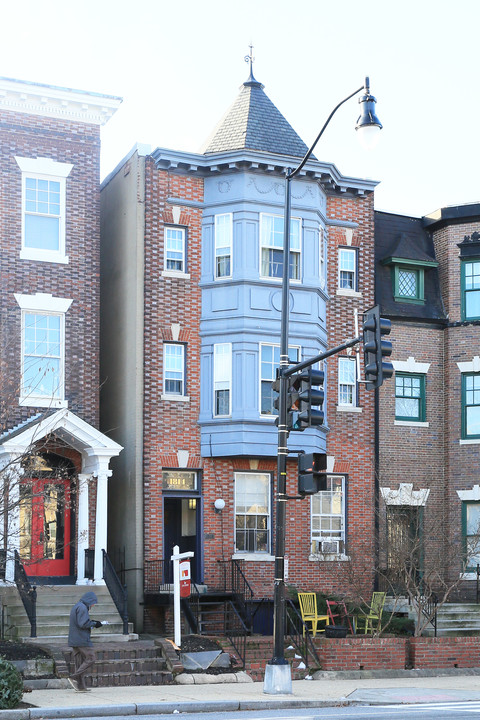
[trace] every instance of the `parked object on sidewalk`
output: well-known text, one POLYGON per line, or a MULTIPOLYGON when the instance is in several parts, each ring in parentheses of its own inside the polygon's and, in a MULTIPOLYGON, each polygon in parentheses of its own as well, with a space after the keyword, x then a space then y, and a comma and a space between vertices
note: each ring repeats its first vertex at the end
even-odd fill
POLYGON ((364 622, 364 633, 373 632, 381 633, 381 618, 385 601, 386 593, 384 592, 373 592, 370 607, 366 613, 358 616, 357 627, 359 622, 364 622))
MULTIPOLYGON (((308 593, 298 593, 298 597, 301 615, 303 621, 306 625, 310 624, 311 626, 312 635, 316 636, 317 632, 324 632, 324 628, 317 630, 319 622, 324 622, 326 626, 329 625, 330 619, 328 615, 319 615, 317 611, 317 599, 315 593, 310 592, 308 593)), ((303 635, 305 635, 305 626, 303 629, 303 635)))
POLYGON ((89 591, 83 595, 79 602, 74 605, 70 613, 68 645, 72 647, 74 654, 74 663, 75 671, 68 679, 71 686, 78 692, 86 692, 87 690, 84 677, 88 669, 95 663, 96 655, 91 639, 91 627, 99 628, 103 623, 100 621, 91 619, 89 613, 91 609, 97 602, 97 597, 93 591, 89 591))

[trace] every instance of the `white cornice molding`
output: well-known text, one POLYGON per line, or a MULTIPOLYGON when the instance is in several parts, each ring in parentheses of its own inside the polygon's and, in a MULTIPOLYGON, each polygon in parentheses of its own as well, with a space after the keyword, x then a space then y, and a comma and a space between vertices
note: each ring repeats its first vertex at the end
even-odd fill
POLYGON ((44 116, 96 125, 104 125, 116 111, 123 100, 118 97, 47 85, 0 77, 0 110, 4 110, 44 116))
POLYGON ((412 355, 406 361, 401 361, 395 360, 391 361, 396 372, 416 373, 423 374, 427 374, 431 363, 418 363, 412 355))
POLYGON ((457 362, 457 365, 461 373, 476 372, 480 372, 480 356, 474 356, 471 362, 457 362))

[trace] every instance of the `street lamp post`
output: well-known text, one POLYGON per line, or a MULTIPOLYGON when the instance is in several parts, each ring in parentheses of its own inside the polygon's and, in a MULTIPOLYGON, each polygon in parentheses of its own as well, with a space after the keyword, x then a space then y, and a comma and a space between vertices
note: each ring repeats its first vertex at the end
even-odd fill
MULTIPOLYGON (((284 653, 285 619, 285 546, 286 524, 286 497, 287 443, 289 432, 287 428, 287 406, 288 378, 285 373, 289 366, 288 347, 289 305, 290 224, 291 204, 291 181, 299 174, 306 163, 333 116, 342 105, 364 89, 364 94, 359 99, 361 113, 357 121, 356 130, 360 130, 362 134, 371 136, 371 131, 380 130, 382 126, 375 113, 375 98, 370 94, 369 79, 365 78, 365 84, 340 102, 331 113, 311 146, 300 163, 295 169, 287 168, 285 175, 285 191, 283 260, 280 351, 279 374, 279 407, 278 430, 276 516, 274 584, 274 641, 273 658, 265 669, 264 692, 271 694, 292 693, 291 670, 284 653)), ((365 144, 369 146, 371 138, 367 136, 365 144)))

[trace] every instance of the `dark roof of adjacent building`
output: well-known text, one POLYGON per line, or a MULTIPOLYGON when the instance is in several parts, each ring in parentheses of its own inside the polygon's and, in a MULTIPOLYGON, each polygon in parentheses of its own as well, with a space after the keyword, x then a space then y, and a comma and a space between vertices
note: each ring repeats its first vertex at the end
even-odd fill
POLYGON ((202 151, 205 155, 242 149, 259 151, 301 158, 306 154, 308 148, 277 108, 271 101, 264 92, 264 86, 254 78, 251 72, 248 80, 241 86, 240 93, 207 142, 202 151))
POLYGON ((423 219, 375 211, 375 284, 376 302, 380 304, 382 313, 389 318, 443 323, 447 320, 441 297, 438 270, 435 261, 435 252, 431 234, 425 229, 423 219), (424 268, 424 291, 425 303, 419 304, 395 300, 390 259, 402 259, 416 262, 424 268))

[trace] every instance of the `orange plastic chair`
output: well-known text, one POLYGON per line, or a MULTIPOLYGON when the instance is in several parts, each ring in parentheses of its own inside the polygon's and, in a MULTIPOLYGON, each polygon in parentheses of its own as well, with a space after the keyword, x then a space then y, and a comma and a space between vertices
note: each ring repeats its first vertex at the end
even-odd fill
POLYGON ((355 634, 355 631, 350 617, 349 617, 345 602, 341 601, 326 600, 327 608, 327 613, 332 624, 335 625, 334 617, 340 617, 342 623, 347 623, 350 631, 352 635, 355 634), (334 612, 337 608, 340 612, 334 612))
MULTIPOLYGON (((298 593, 298 597, 302 619, 306 625, 311 624, 311 631, 314 638, 318 632, 324 632, 325 628, 318 629, 318 622, 325 622, 325 626, 329 625, 330 619, 329 615, 318 615, 317 610, 317 601, 315 593, 311 592, 312 593, 298 593)), ((305 624, 303 630, 303 635, 305 635, 305 624)))

